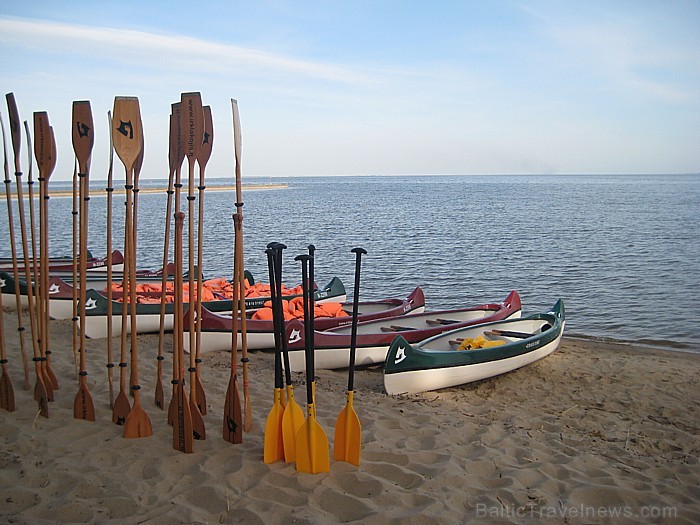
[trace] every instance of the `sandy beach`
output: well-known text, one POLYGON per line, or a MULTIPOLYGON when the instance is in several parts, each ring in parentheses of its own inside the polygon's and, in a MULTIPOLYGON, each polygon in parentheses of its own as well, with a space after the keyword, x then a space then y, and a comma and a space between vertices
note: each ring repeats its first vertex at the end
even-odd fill
MULTIPOLYGON (((288 184, 271 183, 251 184, 243 184, 241 188, 244 191, 275 190, 288 188, 288 184)), ((235 185, 211 185, 206 187, 207 193, 216 192, 225 192, 236 191, 235 185)), ((146 187, 138 189, 141 194, 166 194, 167 187, 158 188, 152 187, 146 187)), ((50 191, 51 198, 65 198, 73 196, 72 191, 60 191, 50 191)), ((91 189, 90 196, 94 197, 107 196, 103 187, 99 189, 91 189)), ((116 185, 112 194, 118 196, 126 194, 123 186, 116 185)), ((5 193, 0 194, 0 200, 6 200, 7 196, 5 193)), ((11 197, 16 197, 16 193, 11 193, 11 197)))
MULTIPOLYGON (((0 411, 0 523, 124 523, 164 524, 187 523, 338 523, 417 524, 428 523, 700 523, 700 355, 667 352, 565 338, 559 349, 541 362, 503 376, 452 389, 409 396, 388 397, 383 391, 381 368, 357 371, 355 406, 363 427, 362 460, 360 467, 331 460, 330 474, 298 474, 293 465, 262 463, 263 431, 273 394, 273 354, 251 353, 250 390, 255 425, 238 446, 221 439, 223 402, 230 370, 230 353, 211 353, 203 357, 202 376, 207 395, 206 440, 196 441, 193 455, 172 450, 172 427, 167 425, 166 414, 153 405, 157 336, 139 337, 142 399, 153 426, 153 437, 123 439, 123 428, 112 424, 107 382, 105 340, 88 340, 88 384, 98 413, 95 423, 73 419, 72 405, 78 386, 74 370, 70 321, 53 321, 51 334, 53 365, 61 385, 47 419, 38 415, 31 389, 25 391, 14 312, 4 311, 8 368, 15 390, 17 411, 0 411)), ((336 417, 344 405, 347 371, 318 371, 317 415, 332 444, 336 417)), ((304 408, 303 376, 295 374, 296 395, 304 408)), ((170 399, 169 377, 165 377, 166 403, 170 399)), ((168 353, 164 370, 172 370, 168 353)))

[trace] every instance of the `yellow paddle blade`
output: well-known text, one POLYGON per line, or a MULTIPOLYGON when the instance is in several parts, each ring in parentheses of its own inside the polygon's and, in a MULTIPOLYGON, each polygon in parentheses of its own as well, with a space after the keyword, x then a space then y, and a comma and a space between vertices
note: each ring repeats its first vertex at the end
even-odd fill
POLYGON ((329 445, 327 437, 323 429, 316 419, 313 405, 307 406, 308 416, 304 425, 302 425, 296 439, 297 443, 296 452, 296 470, 300 472, 311 473, 316 473, 329 472, 330 468, 329 445))
POLYGON ((360 462, 361 440, 361 424, 353 406, 353 396, 354 392, 350 391, 347 394, 347 401, 346 405, 340 413, 336 422, 334 442, 334 459, 337 461, 344 461, 359 466, 360 462))
POLYGON ((287 405, 285 408, 282 421, 282 426, 284 450, 284 458, 286 463, 290 463, 296 461, 296 437, 300 429, 304 423, 304 416, 301 408, 294 398, 293 386, 289 384, 286 388, 287 394, 287 405))
POLYGON ((272 408, 267 419, 264 434, 264 463, 268 464, 284 459, 284 453, 282 427, 282 422, 284 410, 281 404, 282 389, 274 389, 274 399, 272 408))

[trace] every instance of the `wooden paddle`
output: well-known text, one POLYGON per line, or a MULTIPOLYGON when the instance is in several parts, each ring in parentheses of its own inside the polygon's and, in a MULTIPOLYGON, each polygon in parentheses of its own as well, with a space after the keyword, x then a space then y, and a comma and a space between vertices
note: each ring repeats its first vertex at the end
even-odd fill
MULTIPOLYGON (((0 289, 0 365, 1 369, 0 378, 0 408, 11 412, 16 410, 14 390, 6 365, 8 362, 5 352, 4 317, 4 312, 2 302, 2 292, 0 289)), ((6 148, 5 151, 5 164, 7 167, 6 154, 6 148)), ((3 139, 4 137, 4 123, 3 125, 3 139)))
MULTIPOLYGON (((314 402, 314 349, 307 336, 305 347, 307 390, 307 418, 305 423, 301 426, 296 439, 297 448, 296 453, 296 469, 301 472, 312 473, 330 472, 329 446, 327 437, 323 429, 316 419, 316 412, 314 402)), ((314 276, 307 276, 307 267, 312 259, 311 255, 300 255, 294 259, 302 262, 302 278, 305 318, 304 322, 307 335, 313 328, 313 287, 309 285, 314 276)))
POLYGON ((8 362, 5 352, 5 338, 3 316, 2 293, 0 293, 0 365, 1 369, 0 378, 0 408, 1 408, 10 412, 16 411, 14 389, 6 365, 8 362))
POLYGON ((285 409, 282 403, 282 393, 283 389, 282 368, 281 345, 279 325, 284 322, 279 318, 284 313, 278 308, 275 263, 276 251, 269 246, 266 252, 268 265, 273 316, 273 330, 275 346, 275 363, 273 403, 267 418, 264 433, 264 463, 269 464, 285 458, 282 428, 282 420, 285 409))
MULTIPOLYGON (((28 171, 27 183, 28 187, 30 226, 30 234, 32 258, 32 280, 34 288, 35 310, 37 321, 37 331, 36 338, 33 339, 33 343, 38 345, 38 341, 41 331, 41 316, 38 315, 39 311, 38 305, 40 301, 40 297, 39 292, 40 288, 37 284, 39 281, 39 262, 36 243, 37 232, 36 228, 35 217, 33 167, 33 157, 34 153, 33 149, 30 129, 27 121, 25 119, 24 124, 27 143, 28 171)), ((28 367, 25 361, 25 390, 30 389, 28 374, 28 367)))
MULTIPOLYGON (((129 290, 130 304, 137 304, 137 289, 138 283, 136 278, 137 256, 137 236, 138 230, 137 226, 138 218, 138 202, 139 190, 138 183, 144 156, 144 140, 142 132, 141 137, 141 149, 134 164, 132 211, 132 247, 131 252, 132 254, 131 263, 128 267, 130 272, 129 277, 130 286, 129 290)), ((130 330, 131 334, 131 352, 133 361, 134 348, 137 344, 137 314, 135 305, 130 311, 130 326, 135 328, 130 330)), ((133 397, 134 391, 132 387, 138 383, 138 379, 133 376, 137 373, 133 365, 130 370, 130 392, 133 397)))
POLYGON ((20 119, 15 99, 13 93, 8 93, 6 97, 8 107, 14 157, 14 163, 17 192, 18 217, 20 226, 24 272, 24 277, 27 284, 27 300, 29 313, 32 344, 33 346, 38 345, 39 331, 34 299, 34 295, 36 287, 33 283, 32 276, 32 267, 30 264, 30 254, 28 236, 25 217, 24 206, 24 200, 22 184, 22 172, 20 163, 21 137, 21 130, 20 119))
MULTIPOLYGON (((109 163, 106 192, 107 196, 106 227, 107 261, 107 367, 109 391, 110 406, 113 410, 113 420, 115 403, 114 398, 113 375, 114 364, 113 359, 113 313, 112 290, 113 284, 112 261, 112 232, 113 186, 113 160, 114 154, 111 111, 108 111, 109 141, 109 163)), ((124 419, 130 409, 130 405, 127 409, 125 406, 124 419)))
POLYGON ((231 370, 225 400, 223 419, 223 439, 234 444, 242 443, 243 429, 242 415, 237 373, 238 337, 238 319, 241 314, 238 310, 239 282, 240 276, 239 269, 240 261, 238 255, 238 240, 239 234, 236 225, 238 213, 232 215, 234 222, 234 253, 233 286, 231 325, 232 342, 231 355, 231 370))
POLYGON ((174 242, 175 272, 175 299, 174 309, 175 323, 173 335, 173 354, 174 366, 177 365, 177 376, 173 379, 174 391, 174 400, 171 404, 174 408, 175 416, 173 422, 173 449, 186 453, 193 453, 193 431, 191 409, 184 383, 183 313, 183 277, 182 273, 183 261, 183 248, 182 244, 183 226, 185 216, 184 212, 175 212, 175 237, 174 242))
MULTIPOLYGON (((85 353, 85 306, 87 281, 86 276, 87 264, 88 212, 89 190, 89 174, 91 155, 94 142, 94 134, 92 113, 89 101, 75 101, 72 106, 73 116, 72 142, 78 165, 79 193, 79 268, 80 342, 79 346, 80 362, 80 374, 79 388, 74 401, 74 418, 95 421, 95 407, 87 383, 87 377, 85 353)), ((74 287, 78 284, 74 281, 74 287)))
MULTIPOLYGON (((46 254, 43 242, 45 234, 44 227, 44 194, 45 190, 44 179, 51 166, 51 132, 47 112, 34 112, 34 150, 39 172, 40 194, 40 221, 39 232, 40 242, 40 265, 38 277, 35 281, 35 286, 41 289, 41 306, 38 313, 41 317, 42 339, 43 344, 44 321, 43 310, 44 294, 43 283, 44 261, 46 254)), ((34 357, 36 377, 36 383, 34 393, 34 398, 38 402, 40 414, 47 418, 49 413, 48 409, 50 381, 44 377, 44 371, 42 364, 44 357, 38 343, 34 349, 34 357)))
POLYGON ((188 371, 190 375, 190 396, 189 400, 191 408, 193 430, 195 439, 205 439, 205 425, 197 401, 195 348, 196 344, 195 319, 196 306, 195 289, 195 271, 194 267, 195 255, 195 249, 194 238, 195 234, 194 207, 195 167, 204 138, 204 118, 200 92, 183 93, 181 97, 182 110, 181 117, 181 124, 183 131, 184 149, 188 165, 188 230, 189 296, 188 307, 190 362, 188 371))
POLYGON ((113 422, 120 425, 125 425, 127 417, 131 412, 131 406, 126 391, 126 369, 127 317, 130 309, 129 280, 129 270, 132 258, 131 247, 133 238, 131 232, 132 210, 133 168, 142 148, 140 122, 140 112, 137 99, 130 97, 115 97, 112 117, 111 132, 113 147, 125 167, 126 177, 125 189, 127 197, 125 215, 124 250, 124 268, 122 277, 121 332, 120 376, 120 389, 113 407, 113 422))
MULTIPOLYGON (((0 117, 0 124, 2 124, 2 132, 3 154, 5 174, 5 190, 7 206, 7 215, 10 238, 10 247, 12 254, 12 275, 15 282, 15 301, 17 313, 17 330, 19 334, 20 348, 24 365, 24 387, 26 391, 30 388, 29 379, 29 363, 27 359, 27 354, 24 335, 24 322, 22 318, 22 297, 19 288, 19 278, 18 255, 15 246, 15 233, 12 209, 12 192, 10 188, 10 172, 7 160, 7 138, 5 134, 5 126, 4 121, 0 117)), ((14 94, 11 99, 8 98, 8 106, 11 100, 14 101, 14 94)), ((12 115, 10 115, 10 124, 12 124, 12 115)), ((12 94, 9 92, 8 97, 12 94)))
POLYGON ((4 122, 0 114, 0 124, 2 128, 3 144, 4 172, 4 178, 6 197, 6 202, 8 210, 8 225, 11 253, 13 278, 15 283, 15 298, 17 321, 17 328, 19 337, 21 353, 25 369, 25 389, 29 388, 28 377, 28 362, 25 341, 24 330, 25 332, 22 313, 22 300, 19 287, 19 273, 15 240, 15 235, 11 191, 7 150, 7 140, 5 131, 4 122))
MULTIPOLYGON (((223 423, 223 438, 233 444, 242 443, 243 429, 242 415, 237 373, 238 345, 238 324, 239 318, 242 314, 238 308, 240 288, 239 284, 240 278, 239 267, 241 263, 239 256, 239 239, 240 235, 237 223, 239 219, 239 214, 235 212, 232 216, 234 223, 234 253, 233 288, 231 326, 232 339, 231 360, 231 371, 225 401, 223 423)), ((234 133, 235 131, 235 119, 234 121, 234 133)))
POLYGON ((286 393, 287 399, 285 408, 282 419, 282 427, 285 463, 296 462, 296 437, 301 427, 304 423, 304 416, 301 408, 295 399, 291 375, 284 318, 282 312, 282 257, 283 251, 287 247, 283 244, 277 243, 275 247, 276 255, 276 273, 275 282, 277 294, 278 311, 280 311, 281 324, 278 328, 280 336, 286 383, 286 393))
POLYGON ((72 252, 73 256, 72 267, 72 273, 73 277, 72 286, 72 347, 73 352, 75 373, 77 378, 79 372, 78 353, 80 333, 78 310, 79 296, 79 277, 78 273, 79 259, 79 210, 80 206, 78 174, 78 165, 77 160, 74 163, 74 168, 72 182, 72 202, 73 206, 72 213, 72 252))
POLYGON ((361 440, 361 424, 353 406, 354 390, 354 378, 358 316, 360 281, 361 256, 367 253, 365 249, 357 247, 351 251, 356 255, 352 321, 347 398, 346 405, 339 414, 336 422, 334 444, 334 460, 343 461, 359 466, 360 462, 361 440))
POLYGON ((250 400, 248 370, 249 356, 248 358, 245 295, 245 276, 243 242, 243 209, 241 175, 241 163, 242 143, 240 118, 237 101, 231 98, 234 133, 234 150, 236 163, 235 168, 236 190, 236 216, 234 220, 234 226, 236 242, 236 254, 239 260, 238 268, 239 304, 241 331, 241 359, 243 374, 244 411, 244 428, 246 432, 250 431, 253 425, 252 412, 252 404, 250 400))
POLYGON ((138 359, 136 309, 136 225, 136 208, 133 202, 133 193, 138 187, 138 175, 143 156, 144 142, 139 103, 137 97, 115 97, 112 130, 115 149, 125 167, 126 181, 125 247, 129 254, 125 259, 125 275, 128 274, 128 287, 124 287, 123 309, 126 305, 126 297, 127 289, 129 295, 128 306, 131 324, 131 363, 133 383, 131 387, 135 402, 124 423, 124 437, 129 438, 147 437, 153 434, 150 419, 140 403, 140 386, 138 382, 138 359))
POLYGON ((162 382, 162 363, 164 359, 165 312, 166 308, 167 282, 169 276, 168 265, 168 257, 170 241, 170 219, 172 215, 172 198, 174 190, 173 186, 177 151, 177 124, 175 120, 175 116, 172 112, 170 116, 169 137, 169 151, 168 155, 169 163, 169 170, 166 211, 162 277, 161 286, 161 297, 159 323, 159 332, 157 362, 157 372, 154 404, 160 409, 164 409, 164 394, 162 382))
MULTIPOLYGON (((171 104, 172 117, 174 121, 172 131, 171 140, 174 140, 174 150, 175 158, 173 159, 175 172, 174 193, 174 208, 175 214, 180 212, 181 189, 182 185, 181 180, 181 170, 185 155, 184 151, 181 121, 181 102, 171 104)), ((168 408, 168 424, 173 425, 178 416, 178 385, 180 370, 180 362, 179 357, 180 353, 173 352, 173 389, 171 401, 168 408)), ((183 322, 182 315, 175 309, 173 317, 174 328, 173 333, 177 333, 178 329, 178 324, 183 322)), ((178 294, 182 295, 182 285, 181 283, 179 291, 176 286, 175 293, 176 299, 178 294)), ((165 315, 164 305, 161 304, 161 308, 162 316, 165 315)), ((161 325, 163 326, 164 318, 162 317, 161 325)), ((182 259, 179 264, 182 265, 182 259)), ((182 254, 180 250, 180 258, 182 254)))
POLYGON ((57 150, 53 126, 49 126, 49 143, 50 147, 47 165, 46 174, 41 182, 44 189, 44 195, 39 204, 43 204, 44 226, 40 233, 43 240, 42 258, 44 269, 41 273, 43 302, 43 324, 44 328, 42 336, 42 368, 44 372, 44 377, 48 379, 47 390, 50 402, 54 399, 54 391, 60 388, 51 363, 50 322, 49 278, 50 274, 49 263, 49 192, 49 179, 55 168, 57 150))
POLYGON ((204 128, 203 142, 198 152, 197 161, 199 166, 200 178, 198 189, 198 219, 197 250, 197 267, 198 271, 197 280, 196 313, 195 340, 195 364, 196 368, 195 385, 197 393, 196 401, 202 415, 206 415, 206 394, 201 379, 201 322, 200 324, 202 306, 203 272, 203 250, 204 228, 203 224, 204 210, 205 170, 212 151, 214 136, 212 115, 210 106, 203 106, 204 128))

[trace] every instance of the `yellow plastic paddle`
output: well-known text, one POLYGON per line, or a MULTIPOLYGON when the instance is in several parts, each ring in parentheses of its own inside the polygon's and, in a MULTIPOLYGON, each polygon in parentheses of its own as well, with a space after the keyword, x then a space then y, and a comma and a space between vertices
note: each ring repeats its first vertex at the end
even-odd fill
POLYGON ((273 403, 267 418, 264 433, 264 463, 268 464, 284 459, 284 451, 282 427, 282 421, 285 408, 282 403, 282 395, 283 389, 281 352, 280 325, 284 323, 281 318, 282 312, 278 307, 277 288, 276 284, 275 251, 269 245, 266 251, 269 273, 271 298, 273 314, 273 330, 275 345, 275 369, 273 403))
POLYGON ((301 427, 296 438, 296 468, 298 472, 313 473, 330 472, 329 446, 328 439, 323 429, 316 419, 316 412, 314 402, 314 348, 310 342, 309 332, 313 330, 313 308, 312 304, 314 291, 309 281, 313 280, 313 276, 307 277, 307 266, 313 258, 309 255, 300 255, 294 259, 302 261, 302 280, 304 300, 306 343, 305 349, 307 392, 307 420, 301 427))
MULTIPOLYGON (((290 368, 286 334, 283 315, 280 315, 281 321, 279 329, 285 374, 286 386, 286 394, 287 398, 282 420, 282 431, 284 450, 284 458, 286 463, 296 462, 296 437, 301 427, 304 423, 304 417, 302 409, 295 400, 290 368)), ((275 245, 276 257, 276 274, 275 283, 277 288, 278 308, 281 313, 282 310, 282 296, 281 292, 282 280, 282 252, 287 247, 283 244, 279 243, 275 245)))
POLYGON ((361 248, 355 248, 351 251, 356 255, 354 292, 353 299, 353 311, 349 365, 349 374, 346 406, 341 411, 336 422, 334 442, 334 460, 339 461, 346 461, 359 467, 360 462, 361 440, 361 424, 353 406, 354 390, 353 386, 354 378, 359 294, 361 257, 368 252, 361 248))

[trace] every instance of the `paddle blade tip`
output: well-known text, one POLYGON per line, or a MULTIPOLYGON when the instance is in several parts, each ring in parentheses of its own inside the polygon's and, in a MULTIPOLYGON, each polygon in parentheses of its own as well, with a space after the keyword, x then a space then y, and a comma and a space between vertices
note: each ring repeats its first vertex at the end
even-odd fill
POLYGON ((314 417, 308 417, 306 423, 301 428, 297 436, 296 469, 299 472, 309 473, 313 474, 330 472, 330 464, 329 445, 327 437, 324 430, 314 417))

